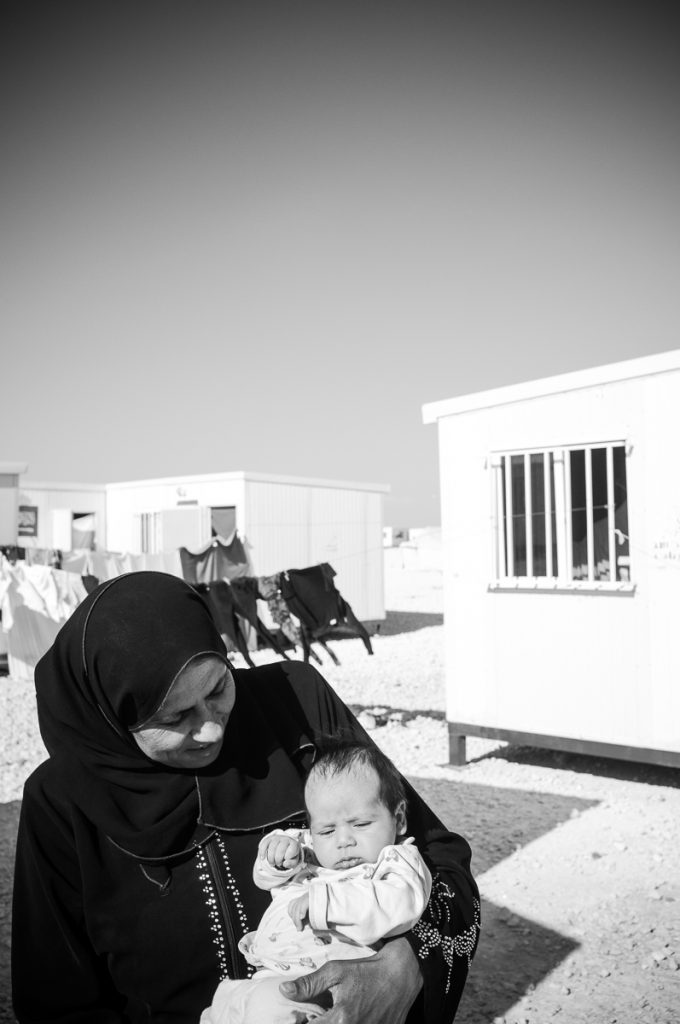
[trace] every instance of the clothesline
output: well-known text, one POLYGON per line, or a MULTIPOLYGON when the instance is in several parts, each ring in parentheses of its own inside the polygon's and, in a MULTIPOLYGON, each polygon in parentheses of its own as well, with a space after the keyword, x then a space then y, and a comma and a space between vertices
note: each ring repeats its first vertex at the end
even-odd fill
POLYGON ((261 577, 255 577, 244 547, 235 536, 229 545, 218 539, 194 554, 185 549, 163 555, 122 556, 109 552, 80 552, 80 558, 68 560, 69 569, 0 558, 0 609, 3 631, 8 639, 8 668, 14 678, 32 679, 34 667, 53 641, 61 625, 95 586, 125 573, 149 569, 170 572, 184 579, 204 596, 229 651, 237 651, 252 665, 249 650, 260 644, 287 658, 286 649, 301 646, 305 660, 320 660, 311 645, 318 641, 337 664, 338 659, 326 643, 327 638, 360 637, 372 654, 368 634, 334 584, 335 570, 327 563, 302 569, 289 569, 261 577), (262 601, 274 626, 273 631, 258 612, 258 601, 262 601))

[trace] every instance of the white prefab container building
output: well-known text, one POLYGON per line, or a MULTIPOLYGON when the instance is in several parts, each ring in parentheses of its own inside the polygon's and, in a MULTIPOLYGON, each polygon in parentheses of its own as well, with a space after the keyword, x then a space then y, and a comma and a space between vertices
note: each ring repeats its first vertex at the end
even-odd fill
POLYGON ((442 518, 448 724, 451 762, 462 763, 467 734, 680 767, 680 645, 677 641, 677 611, 680 601, 680 466, 674 449, 680 438, 680 350, 424 405, 423 422, 438 424, 442 518))
POLYGON ((15 542, 24 547, 35 547, 67 551, 83 546, 80 535, 86 533, 88 537, 88 546, 102 548, 106 547, 106 488, 104 484, 48 483, 27 481, 20 483, 18 495, 19 517, 18 536, 15 542))
POLYGON ((336 585, 362 622, 385 618, 382 533, 384 495, 390 491, 387 485, 279 476, 244 471, 106 484, 107 548, 112 551, 152 552, 184 546, 194 550, 210 540, 211 521, 224 523, 219 531, 224 537, 230 526, 236 528, 241 539, 245 541, 255 575, 267 575, 287 569, 308 567, 323 562, 331 563, 337 574, 336 585))
POLYGON ((20 475, 26 471, 26 464, 15 462, 0 462, 0 545, 15 545, 17 541, 17 533, 19 522, 19 485, 20 475))

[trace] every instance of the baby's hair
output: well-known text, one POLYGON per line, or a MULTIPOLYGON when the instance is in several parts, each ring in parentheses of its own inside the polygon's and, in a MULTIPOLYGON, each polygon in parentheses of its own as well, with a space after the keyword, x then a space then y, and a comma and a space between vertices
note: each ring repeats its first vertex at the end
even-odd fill
POLYGON ((400 803, 407 800, 403 781, 398 771, 390 759, 376 746, 368 741, 348 733, 339 732, 320 736, 316 739, 317 753, 316 759, 307 776, 307 783, 311 777, 328 778, 349 770, 356 766, 364 766, 374 769, 379 781, 379 798, 391 814, 395 814, 400 803))

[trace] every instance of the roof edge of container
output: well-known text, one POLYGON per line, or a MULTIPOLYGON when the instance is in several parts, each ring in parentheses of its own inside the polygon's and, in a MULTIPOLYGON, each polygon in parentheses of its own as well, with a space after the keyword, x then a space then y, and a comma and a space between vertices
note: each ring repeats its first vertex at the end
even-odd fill
POLYGON ((179 475, 168 477, 112 482, 105 485, 107 489, 139 487, 141 485, 177 485, 189 483, 229 481, 245 481, 331 488, 347 489, 389 493, 391 489, 388 484, 325 479, 280 475, 248 471, 233 471, 220 473, 179 475))
POLYGON ((512 403, 558 393, 586 388, 680 369, 680 348, 666 352, 529 381, 424 404, 422 408, 423 424, 432 424, 442 418, 484 408, 512 403))
POLYGON ((20 487, 27 490, 34 489, 43 489, 55 491, 61 490, 70 491, 98 491, 105 492, 107 484, 96 482, 83 483, 75 482, 50 482, 22 479, 20 487))

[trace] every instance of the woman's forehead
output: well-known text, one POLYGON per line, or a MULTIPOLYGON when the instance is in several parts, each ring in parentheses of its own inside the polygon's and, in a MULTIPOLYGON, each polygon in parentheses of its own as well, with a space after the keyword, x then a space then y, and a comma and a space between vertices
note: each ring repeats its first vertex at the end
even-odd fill
POLYGON ((199 655, 183 667, 176 677, 158 711, 181 710, 190 707, 198 700, 202 699, 213 690, 227 672, 228 667, 224 661, 215 655, 199 655))

